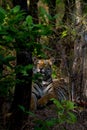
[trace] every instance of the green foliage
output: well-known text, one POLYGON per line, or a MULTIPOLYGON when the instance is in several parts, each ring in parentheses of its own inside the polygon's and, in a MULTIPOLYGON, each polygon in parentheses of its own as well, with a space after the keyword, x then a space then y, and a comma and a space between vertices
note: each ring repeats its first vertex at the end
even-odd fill
POLYGON ((52 65, 52 77, 53 79, 58 78, 58 76, 59 72, 58 67, 55 66, 57 65, 52 65))
POLYGON ((46 11, 47 10, 42 7, 39 7, 39 18, 40 18, 42 23, 47 24, 49 19, 50 21, 52 18, 50 14, 46 11), (47 19, 48 19, 48 20, 47 21, 47 19))
POLYGON ((34 130, 48 130, 48 129, 56 124, 55 119, 51 119, 49 120, 45 121, 47 120, 38 120, 36 121, 37 125, 35 126, 34 130))
POLYGON ((26 110, 24 106, 20 105, 18 106, 21 111, 25 113, 34 117, 36 117, 36 116, 33 112, 29 111, 26 110))
POLYGON ((2 24, 4 20, 6 12, 3 8, 0 7, 0 24, 2 24))
POLYGON ((7 50, 5 50, 5 47, 4 49, 1 45, 0 48, 0 96, 3 96, 7 98, 9 96, 11 96, 11 92, 15 84, 14 78, 15 80, 14 75, 14 73, 12 64, 11 63, 15 58, 15 57, 8 53, 7 54, 7 50))
POLYGON ((30 64, 25 66, 19 65, 15 67, 15 71, 16 73, 20 73, 24 75, 25 76, 29 75, 28 74, 28 71, 34 67, 32 66, 34 65, 30 64))
MULTIPOLYGON (((0 77, 0 96, 3 96, 3 97, 8 97, 9 99, 10 97, 12 98, 12 94, 13 94, 13 88, 15 84, 15 82, 13 78, 14 77, 13 74, 10 74, 4 77, 0 77)), ((11 100, 13 100, 11 99, 11 100)))
MULTIPOLYGON (((25 20, 24 14, 26 14, 22 11, 21 11, 19 6, 18 6, 14 7, 14 8, 10 10, 5 13, 3 13, 4 17, 3 16, 1 20, 2 24, 0 26, 0 38, 1 36, 0 43, 1 45, 11 49, 15 48, 18 52, 19 49, 25 49, 25 48, 29 49, 36 52, 34 53, 40 55, 41 51, 40 50, 42 49, 42 45, 41 44, 36 42, 35 39, 37 37, 49 35, 51 33, 50 28, 51 27, 41 24, 34 24, 31 16, 27 16, 25 20)), ((1 13, 5 11, 3 11, 2 12, 3 8, 1 11, 1 13)))
POLYGON ((59 101, 55 99, 51 99, 56 106, 56 111, 58 115, 58 119, 57 119, 59 123, 75 123, 76 121, 76 117, 73 113, 72 111, 73 111, 75 107, 73 102, 66 100, 59 101))
MULTIPOLYGON (((20 72, 22 74, 25 76, 29 75, 28 74, 28 70, 33 68, 33 65, 22 66, 18 66, 14 67, 13 66, 11 63, 11 62, 16 60, 14 54, 14 50, 18 53, 19 51, 24 50, 32 51, 34 57, 36 55, 40 57, 44 57, 44 53, 42 52, 42 48, 43 48, 41 43, 37 42, 36 38, 38 37, 38 38, 42 36, 50 35, 51 31, 50 26, 47 26, 43 24, 34 24, 31 16, 30 15, 26 17, 25 16, 25 11, 24 13, 21 9, 20 11, 20 6, 17 6, 11 9, 5 10, 4 9, 0 7, 0 94, 4 94, 5 96, 6 92, 8 96, 9 87, 10 88, 15 85, 16 82, 20 82, 19 80, 15 81, 15 75, 20 72), (3 75, 3 72, 5 71, 5 75, 3 75), (5 66, 5 68, 2 67, 5 66), (4 70, 6 69, 6 71, 4 70)), ((24 82, 23 80, 22 82, 24 82)))
POLYGON ((61 37, 62 38, 66 37, 67 35, 67 30, 66 30, 62 32, 61 37))
POLYGON ((38 125, 36 125, 34 130, 48 130, 54 126, 54 125, 59 124, 57 125, 62 125, 62 127, 64 123, 75 123, 76 121, 76 117, 73 112, 73 111, 75 107, 73 102, 69 101, 64 101, 66 100, 61 101, 61 102, 53 98, 53 99, 50 100, 53 101, 54 105, 55 103, 56 108, 57 118, 52 118, 49 120, 37 120, 36 123, 38 125))
POLYGON ((14 14, 19 13, 20 9, 20 6, 17 6, 13 8, 12 11, 14 14))

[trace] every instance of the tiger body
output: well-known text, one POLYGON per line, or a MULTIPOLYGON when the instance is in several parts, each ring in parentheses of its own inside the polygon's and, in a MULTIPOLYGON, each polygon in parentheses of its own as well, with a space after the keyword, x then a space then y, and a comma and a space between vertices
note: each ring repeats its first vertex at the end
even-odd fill
POLYGON ((61 79, 53 79, 52 83, 45 88, 47 89, 44 89, 44 96, 38 100, 38 104, 37 102, 39 108, 43 107, 44 106, 51 101, 50 100, 50 99, 55 98, 56 98, 56 99, 61 101, 62 100, 69 100, 69 92, 68 87, 69 87, 67 83, 66 83, 64 79, 60 78, 61 79))
POLYGON ((35 73, 40 73, 42 74, 42 78, 41 81, 34 82, 32 86, 32 90, 31 105, 31 110, 36 110, 37 108, 38 106, 39 108, 44 106, 49 102, 51 98, 55 98, 60 100, 64 99, 65 100, 68 94, 68 92, 66 91, 67 86, 64 80, 65 79, 52 79, 52 61, 50 59, 46 60, 40 59, 39 61, 38 59, 37 66, 36 64, 34 71, 35 69, 35 73), (65 89, 64 87, 65 85, 65 89))

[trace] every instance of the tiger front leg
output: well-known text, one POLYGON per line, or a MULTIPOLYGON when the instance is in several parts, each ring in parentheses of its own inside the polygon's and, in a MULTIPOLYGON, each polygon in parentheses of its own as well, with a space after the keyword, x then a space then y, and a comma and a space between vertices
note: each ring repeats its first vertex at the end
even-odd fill
POLYGON ((35 111, 37 108, 37 100, 36 96, 32 93, 31 98, 30 110, 33 111, 35 111))
POLYGON ((51 100, 49 99, 56 98, 55 94, 52 92, 50 93, 49 93, 40 98, 37 102, 37 106, 38 108, 42 108, 46 106, 47 104, 51 102, 51 100))

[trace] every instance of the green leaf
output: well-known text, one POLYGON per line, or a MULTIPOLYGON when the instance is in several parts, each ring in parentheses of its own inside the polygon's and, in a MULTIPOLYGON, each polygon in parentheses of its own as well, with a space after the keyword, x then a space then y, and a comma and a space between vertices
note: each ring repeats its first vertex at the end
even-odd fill
POLYGON ((64 31, 63 31, 61 35, 61 39, 62 38, 66 37, 68 32, 66 31, 68 30, 64 31))
POLYGON ((52 18, 52 16, 48 13, 47 12, 43 7, 39 7, 40 17, 43 18, 43 21, 46 22, 46 18, 48 18, 50 21, 52 18))
POLYGON ((15 57, 10 55, 6 56, 4 59, 5 63, 8 62, 15 60, 15 57))
POLYGON ((33 64, 30 64, 25 66, 26 70, 29 70, 33 68, 33 64))
POLYGON ((67 122, 70 123, 75 123, 77 121, 76 114, 75 116, 72 112, 68 112, 68 118, 67 122))
POLYGON ((42 79, 42 74, 41 73, 37 73, 33 75, 32 80, 35 81, 39 79, 42 79))
POLYGON ((13 13, 15 14, 19 12, 20 10, 20 6, 16 5, 18 6, 15 6, 12 10, 13 13))
POLYGON ((75 107, 73 102, 69 101, 67 101, 66 104, 67 109, 69 110, 73 110, 75 107))
POLYGON ((36 117, 36 116, 33 112, 29 111, 26 111, 26 113, 34 117, 36 117))
POLYGON ((47 126, 50 127, 54 126, 56 123, 56 119, 54 117, 53 119, 47 120, 46 123, 47 126))
POLYGON ((33 67, 32 63, 31 65, 21 66, 23 65, 18 65, 15 70, 16 70, 16 73, 22 73, 24 76, 28 76, 29 75, 28 71, 33 68, 33 67))
POLYGON ((26 23, 31 26, 33 23, 32 16, 27 16, 26 19, 26 23))
POLYGON ((3 38, 7 41, 5 42, 7 42, 11 43, 13 40, 12 36, 8 35, 3 38))
POLYGON ((21 105, 18 105, 19 108, 24 112, 25 112, 25 107, 21 105))
POLYGON ((57 108, 62 109, 63 109, 63 107, 61 103, 61 102, 56 99, 52 98, 51 101, 53 101, 53 102, 56 106, 57 108))

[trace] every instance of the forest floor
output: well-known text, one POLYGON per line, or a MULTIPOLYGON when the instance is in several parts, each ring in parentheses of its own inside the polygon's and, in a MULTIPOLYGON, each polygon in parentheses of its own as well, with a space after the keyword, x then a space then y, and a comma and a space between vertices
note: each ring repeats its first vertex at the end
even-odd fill
POLYGON ((45 122, 47 120, 54 119, 52 118, 57 118, 57 113, 55 111, 55 106, 53 105, 51 105, 43 109, 39 110, 38 109, 35 113, 36 117, 35 115, 36 118, 34 118, 31 116, 29 117, 29 121, 26 125, 25 129, 23 130, 87 130, 87 109, 80 108, 82 109, 82 110, 74 112, 75 116, 76 114, 77 120, 75 123, 71 124, 65 123, 61 125, 57 124, 49 128, 46 127, 45 122), (38 118, 38 122, 40 122, 38 123, 34 123, 37 121, 38 118), (33 128, 36 127, 36 129, 33 128), (40 123, 41 122, 41 124, 38 124, 40 123))
MULTIPOLYGON (((54 118, 57 118, 57 114, 55 110, 55 106, 52 104, 48 106, 41 109, 36 110, 35 112, 30 114, 28 122, 25 123, 25 125, 22 130, 87 130, 87 110, 86 108, 82 109, 84 108, 80 108, 80 110, 76 111, 74 111, 75 116, 76 114, 77 120, 76 122, 72 124, 64 123, 61 125, 58 124, 58 123, 49 128, 46 126, 45 122, 50 120, 54 118)), ((6 129, 5 128, 0 126, 0 130, 8 130, 6 129)))

